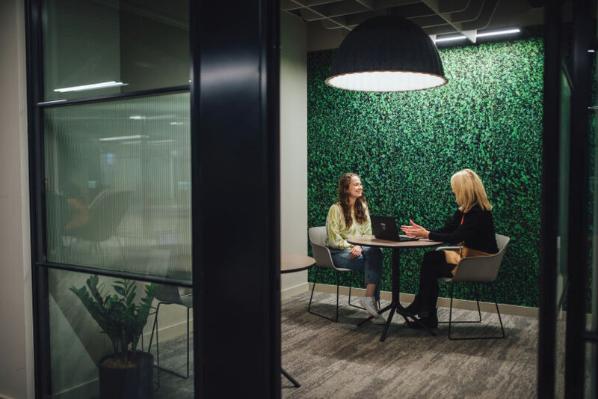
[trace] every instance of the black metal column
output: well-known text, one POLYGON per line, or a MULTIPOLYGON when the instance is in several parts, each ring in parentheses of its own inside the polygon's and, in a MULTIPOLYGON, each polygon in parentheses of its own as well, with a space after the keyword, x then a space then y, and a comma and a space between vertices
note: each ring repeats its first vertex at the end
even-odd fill
POLYGON ((555 364, 556 318, 557 241, 558 229, 558 200, 560 104, 561 99, 560 86, 560 79, 561 57, 560 51, 561 41, 561 2, 557 0, 550 0, 545 3, 544 50, 544 99, 542 173, 542 206, 540 248, 540 265, 539 334, 537 368, 537 390, 539 398, 554 398, 555 388, 555 364))
POLYGON ((585 342, 583 338, 586 320, 585 309, 587 272, 589 259, 589 244, 590 236, 588 227, 590 222, 588 209, 589 203, 589 113, 588 108, 591 98, 591 70, 593 54, 587 52, 592 48, 594 34, 592 16, 593 2, 589 0, 573 1, 573 71, 572 75, 573 85, 571 100, 571 154, 570 171, 569 214, 569 250, 567 261, 569 284, 567 295, 567 310, 565 370, 565 398, 570 399, 584 398, 585 342))
POLYGON ((280 262, 279 213, 279 84, 278 80, 279 58, 279 5, 277 1, 257 0, 236 0, 231 2, 206 1, 202 2, 191 1, 191 44, 193 67, 191 116, 192 120, 193 265, 195 350, 195 393, 200 398, 232 398, 237 397, 280 398, 280 292, 279 269, 280 262))

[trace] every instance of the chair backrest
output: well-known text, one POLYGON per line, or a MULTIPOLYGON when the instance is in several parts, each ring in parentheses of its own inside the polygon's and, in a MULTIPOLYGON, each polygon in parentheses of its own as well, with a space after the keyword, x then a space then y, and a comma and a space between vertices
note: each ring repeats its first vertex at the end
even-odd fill
POLYGON ((496 238, 498 249, 499 250, 496 254, 489 256, 474 257, 462 259, 452 280, 455 281, 492 282, 496 279, 507 247, 510 240, 510 238, 504 235, 496 234, 496 238))
MULTIPOLYGON (((159 284, 155 284, 155 297, 158 301, 174 304, 178 304, 192 308, 192 289, 173 285, 159 284)), ((174 264, 176 260, 171 259, 167 273, 167 277, 178 280, 189 280, 191 273, 185 270, 178 270, 178 265, 174 264)))
POLYGON ((113 235, 123 219, 132 201, 132 191, 118 191, 106 190, 98 195, 92 202, 89 207, 89 220, 86 233, 86 239, 94 241, 103 241, 108 239, 113 235))
POLYGON ((154 290, 155 298, 160 301, 171 304, 177 304, 185 306, 192 308, 192 289, 184 287, 180 287, 173 285, 159 284, 155 284, 155 292, 154 290))
POLYGON ((328 267, 335 268, 331 255, 329 248, 326 246, 326 242, 327 234, 325 226, 318 226, 309 228, 308 233, 312 251, 313 256, 316 262, 316 266, 324 267, 328 267))

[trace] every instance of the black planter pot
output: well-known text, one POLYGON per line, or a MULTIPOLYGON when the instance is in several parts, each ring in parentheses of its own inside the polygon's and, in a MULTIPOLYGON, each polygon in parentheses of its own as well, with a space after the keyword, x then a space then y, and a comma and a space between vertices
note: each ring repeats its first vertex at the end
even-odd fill
POLYGON ((115 355, 110 355, 105 357, 100 361, 99 372, 100 399, 151 399, 153 395, 153 354, 138 351, 133 353, 129 352, 130 365, 124 367, 115 361, 115 355))

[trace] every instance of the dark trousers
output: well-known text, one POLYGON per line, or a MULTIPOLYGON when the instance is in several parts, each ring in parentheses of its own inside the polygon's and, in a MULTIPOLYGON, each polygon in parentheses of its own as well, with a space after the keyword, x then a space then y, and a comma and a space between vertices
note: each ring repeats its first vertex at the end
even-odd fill
POLYGON ((425 254, 420 272, 419 287, 419 292, 416 298, 419 302, 420 313, 435 312, 438 296, 438 278, 445 277, 452 277, 451 271, 455 266, 446 262, 443 251, 433 251, 425 254))

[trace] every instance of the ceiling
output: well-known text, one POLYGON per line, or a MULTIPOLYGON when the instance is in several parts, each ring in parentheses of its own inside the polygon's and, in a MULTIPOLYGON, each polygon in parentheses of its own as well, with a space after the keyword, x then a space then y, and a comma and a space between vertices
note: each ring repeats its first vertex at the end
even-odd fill
POLYGON ((308 50, 337 47, 348 32, 364 21, 374 16, 383 15, 397 15, 407 18, 422 27, 428 34, 436 36, 462 34, 475 41, 475 33, 515 27, 520 28, 543 25, 543 0, 281 0, 282 11, 298 16, 307 24, 308 34, 308 50))

